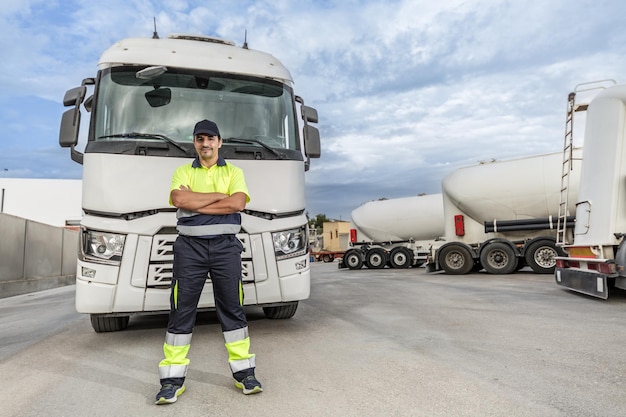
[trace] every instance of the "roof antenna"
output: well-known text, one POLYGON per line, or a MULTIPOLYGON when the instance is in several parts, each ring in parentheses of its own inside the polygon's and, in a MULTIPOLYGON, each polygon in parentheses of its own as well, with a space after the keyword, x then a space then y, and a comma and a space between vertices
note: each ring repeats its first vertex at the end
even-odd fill
POLYGON ((243 49, 248 49, 247 38, 247 30, 245 30, 244 39, 243 49))
POLYGON ((158 33, 157 32, 156 23, 156 19, 157 18, 153 17, 154 21, 154 28, 153 37, 151 38, 155 39, 159 39, 158 33))

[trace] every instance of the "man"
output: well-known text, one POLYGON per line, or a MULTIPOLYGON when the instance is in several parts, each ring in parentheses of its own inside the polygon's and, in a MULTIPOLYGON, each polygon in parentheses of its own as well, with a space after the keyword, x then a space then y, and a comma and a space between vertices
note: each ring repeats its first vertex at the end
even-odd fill
POLYGON ((246 317, 243 307, 241 259, 242 244, 235 236, 241 229, 241 212, 250 199, 242 170, 227 162, 218 154, 223 142, 218 127, 213 121, 203 120, 194 125, 194 144, 197 155, 193 162, 180 167, 174 172, 170 189, 170 204, 178 208, 177 214, 179 235, 173 245, 174 259, 170 301, 171 307, 167 331, 163 349, 165 358, 158 364, 161 388, 156 397, 156 404, 173 404, 185 389, 184 383, 189 363, 188 355, 199 299, 208 274, 213 287, 216 311, 222 330, 229 359, 229 363, 237 388, 242 389, 244 394, 260 393, 263 388, 255 376, 255 355, 249 352, 250 342, 246 317))

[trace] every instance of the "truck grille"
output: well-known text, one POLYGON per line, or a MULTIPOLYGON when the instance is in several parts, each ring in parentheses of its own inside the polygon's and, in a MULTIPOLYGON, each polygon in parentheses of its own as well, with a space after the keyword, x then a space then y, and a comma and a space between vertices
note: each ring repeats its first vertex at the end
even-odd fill
MULTIPOLYGON (((177 237, 177 234, 156 234, 153 238, 148 269, 147 287, 155 287, 170 286, 172 278, 173 244, 177 237)), ((243 233, 236 236, 243 245, 242 256, 242 280, 245 282, 254 282, 254 277, 251 250, 249 236, 243 233)), ((210 277, 207 277, 207 281, 210 281, 210 277)))

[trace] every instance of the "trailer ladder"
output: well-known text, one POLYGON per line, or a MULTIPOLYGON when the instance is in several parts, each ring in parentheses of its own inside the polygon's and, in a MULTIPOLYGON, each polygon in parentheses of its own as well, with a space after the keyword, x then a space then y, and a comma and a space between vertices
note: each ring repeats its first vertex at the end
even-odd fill
POLYGON ((568 96, 563 152, 559 209, 558 213, 557 234, 556 245, 562 246, 571 243, 567 241, 567 217, 569 216, 568 207, 568 202, 570 174, 572 169, 573 147, 573 131, 574 113, 576 110, 575 98, 577 93, 571 92, 568 96))
POLYGON ((569 213, 568 206, 570 176, 573 166, 573 136, 574 112, 586 111, 588 107, 588 103, 580 104, 576 104, 576 96, 577 92, 587 91, 606 88, 605 83, 616 84, 615 80, 600 80, 577 85, 573 92, 569 93, 568 98, 564 139, 561 181, 560 198, 558 216, 556 246, 563 246, 574 243, 568 240, 567 229, 569 213))

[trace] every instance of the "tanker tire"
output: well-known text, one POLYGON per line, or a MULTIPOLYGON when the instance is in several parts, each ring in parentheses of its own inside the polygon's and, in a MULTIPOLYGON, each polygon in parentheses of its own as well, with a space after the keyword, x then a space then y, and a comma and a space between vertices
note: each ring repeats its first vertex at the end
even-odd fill
POLYGON ((514 272, 518 265, 518 260, 512 248, 508 244, 501 242, 493 242, 484 247, 480 255, 480 260, 483 267, 489 274, 509 274, 514 272))
POLYGON ((92 326, 95 332, 99 333, 106 332, 112 332, 124 330, 128 327, 129 320, 129 316, 115 316, 111 317, 107 316, 100 316, 91 314, 90 318, 92 326))
POLYGON ((346 251, 343 257, 343 262, 348 269, 352 270, 357 270, 362 268, 363 264, 363 255, 361 251, 356 249, 351 249, 346 251))
POLYGON ((413 255, 412 251, 407 248, 403 247, 397 247, 392 250, 390 254, 389 263, 392 268, 402 269, 409 268, 412 264, 413 259, 413 255))
POLYGON ((556 265, 556 256, 564 256, 563 252, 560 252, 553 241, 549 240, 539 240, 530 244, 527 248, 525 254, 525 261, 536 274, 550 274, 554 273, 556 265))
POLYGON ((455 275, 463 275, 471 272, 474 266, 474 261, 471 254, 467 248, 459 245, 452 244, 441 249, 439 255, 439 262, 446 274, 455 275))
POLYGON ((387 256, 384 250, 380 248, 374 248, 367 251, 365 258, 365 262, 366 266, 370 269, 380 269, 384 268, 387 262, 387 256))

